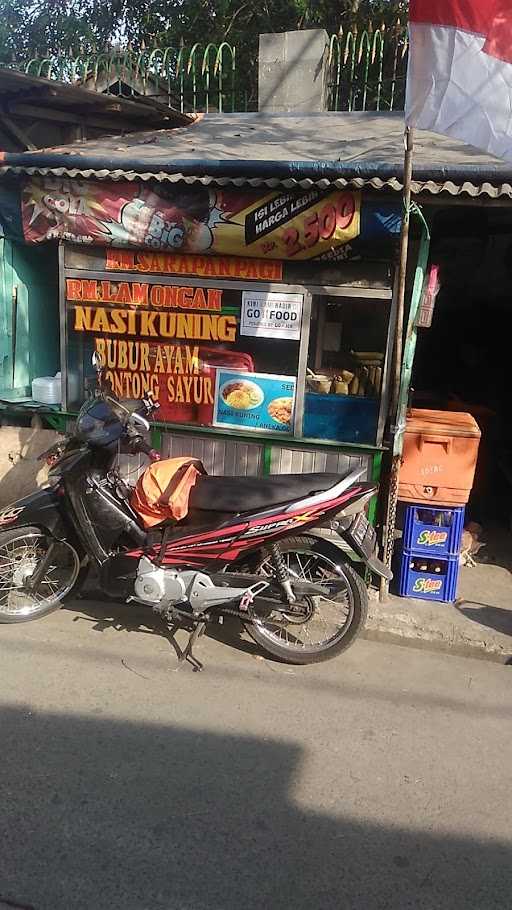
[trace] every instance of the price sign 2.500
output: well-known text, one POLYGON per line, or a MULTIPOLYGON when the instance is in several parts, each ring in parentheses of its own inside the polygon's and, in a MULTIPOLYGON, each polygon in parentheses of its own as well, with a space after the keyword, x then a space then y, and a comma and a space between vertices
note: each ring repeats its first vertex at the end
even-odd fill
POLYGON ((359 231, 349 230, 355 227, 354 222, 358 213, 357 199, 352 192, 339 193, 335 198, 330 199, 304 215, 299 224, 289 226, 283 230, 282 238, 286 248, 287 257, 297 256, 304 250, 310 251, 314 246, 322 245, 327 241, 336 241, 343 243, 353 238, 359 231))

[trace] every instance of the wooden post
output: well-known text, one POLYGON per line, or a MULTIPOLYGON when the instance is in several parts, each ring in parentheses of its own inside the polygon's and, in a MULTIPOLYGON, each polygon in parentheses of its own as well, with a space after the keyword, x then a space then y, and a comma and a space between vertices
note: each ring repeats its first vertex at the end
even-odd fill
MULTIPOLYGON (((412 128, 406 127, 404 137, 405 153, 404 158, 403 203, 404 210, 401 229, 397 297, 396 330, 395 334, 393 382, 390 413, 393 426, 393 454, 387 494, 386 512, 383 537, 384 561, 390 568, 393 554, 396 513, 398 497, 398 480, 401 456, 401 446, 396 435, 403 432, 398 425, 398 410, 400 395, 402 369, 405 299, 409 237, 411 191, 414 141, 412 128)), ((389 590, 389 583, 384 579, 380 581, 380 600, 385 603, 389 590)))
POLYGON ((404 166, 403 201, 404 208, 400 239, 399 267, 397 297, 397 309, 394 364, 394 376, 391 410, 392 420, 396 418, 400 392, 401 372, 403 353, 404 314, 409 236, 411 192, 413 157, 413 129, 406 126, 404 138, 405 149, 404 166))

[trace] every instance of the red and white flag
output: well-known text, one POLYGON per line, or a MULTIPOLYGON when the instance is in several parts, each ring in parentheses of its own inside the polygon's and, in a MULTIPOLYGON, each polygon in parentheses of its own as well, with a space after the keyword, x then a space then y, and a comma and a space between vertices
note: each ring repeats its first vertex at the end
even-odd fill
POLYGON ((512 0, 410 0, 410 44, 406 99, 406 120, 408 125, 445 134, 464 141, 504 159, 512 160, 512 0))

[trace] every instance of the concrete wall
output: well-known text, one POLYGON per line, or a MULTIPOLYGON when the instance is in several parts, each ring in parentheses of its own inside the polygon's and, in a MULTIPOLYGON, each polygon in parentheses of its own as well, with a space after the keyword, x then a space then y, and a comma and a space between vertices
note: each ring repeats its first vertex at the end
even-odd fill
POLYGON ((261 34, 259 40, 259 71, 258 76, 259 110, 270 112, 310 112, 327 110, 328 70, 327 64, 328 52, 328 33, 323 29, 312 29, 273 34, 261 34))
POLYGON ((37 487, 46 483, 48 474, 46 463, 37 461, 37 456, 54 444, 60 437, 55 431, 38 429, 6 426, 0 428, 0 509, 30 493, 37 487))
MULTIPOLYGON (((48 479, 48 468, 45 462, 38 461, 38 456, 49 448, 63 436, 51 430, 36 428, 22 428, 11 426, 0 427, 0 509, 27 495, 37 488, 46 484, 48 479)), ((149 464, 147 457, 142 455, 130 456, 121 455, 118 462, 118 471, 128 485, 135 485, 139 475, 149 464)), ((189 449, 192 440, 188 439, 189 449)), ((188 455, 188 448, 184 451, 188 455)))

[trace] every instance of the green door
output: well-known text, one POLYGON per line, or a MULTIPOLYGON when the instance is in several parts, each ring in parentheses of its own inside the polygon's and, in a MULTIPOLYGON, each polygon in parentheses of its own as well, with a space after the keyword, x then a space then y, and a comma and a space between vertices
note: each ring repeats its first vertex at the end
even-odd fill
POLYGON ((31 395, 31 382, 36 376, 54 375, 60 368, 60 358, 58 290, 58 260, 56 247, 46 244, 40 247, 34 247, 9 241, 1 237, 0 242, 0 398, 16 399, 31 395))

